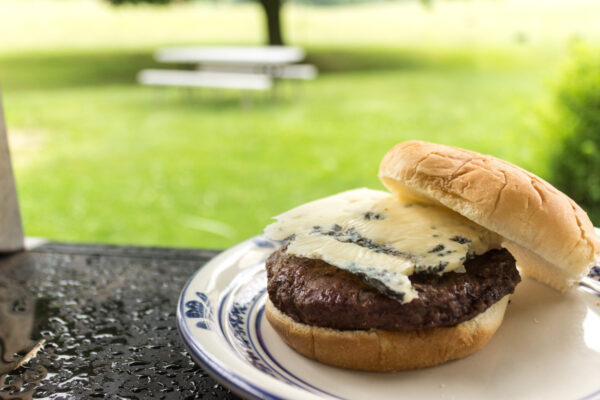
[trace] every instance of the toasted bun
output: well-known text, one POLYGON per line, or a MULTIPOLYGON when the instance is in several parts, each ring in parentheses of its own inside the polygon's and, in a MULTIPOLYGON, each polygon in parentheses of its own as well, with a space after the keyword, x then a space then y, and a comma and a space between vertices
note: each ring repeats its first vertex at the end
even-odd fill
POLYGON ((491 338, 501 324, 508 301, 508 295, 472 319, 452 327, 444 327, 412 332, 402 332, 378 330, 361 331, 359 330, 347 331, 311 326, 297 322, 279 310, 268 299, 265 308, 266 316, 271 325, 286 343, 302 355, 323 363, 339 367, 368 371, 394 371, 420 368, 432 366, 467 356, 484 346, 491 338))
POLYGON ((448 146, 417 141, 409 141, 397 145, 386 154, 380 165, 379 176, 384 185, 395 194, 427 201, 440 203, 486 228, 499 234, 505 239, 503 244, 515 257, 522 272, 559 290, 565 290, 577 283, 600 258, 600 242, 587 215, 574 201, 542 179, 512 164, 494 157, 448 146))

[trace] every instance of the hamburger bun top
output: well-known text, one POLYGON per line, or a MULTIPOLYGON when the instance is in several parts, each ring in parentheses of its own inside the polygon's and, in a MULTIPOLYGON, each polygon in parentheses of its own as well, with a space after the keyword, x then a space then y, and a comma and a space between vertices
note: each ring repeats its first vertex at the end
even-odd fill
POLYGON ((443 205, 504 238, 502 245, 508 249, 516 259, 522 272, 559 290, 565 290, 577 283, 600 258, 600 241, 588 216, 574 201, 547 182, 523 169, 497 158, 449 146, 417 141, 408 141, 396 145, 384 157, 380 165, 379 177, 385 186, 396 195, 443 205))

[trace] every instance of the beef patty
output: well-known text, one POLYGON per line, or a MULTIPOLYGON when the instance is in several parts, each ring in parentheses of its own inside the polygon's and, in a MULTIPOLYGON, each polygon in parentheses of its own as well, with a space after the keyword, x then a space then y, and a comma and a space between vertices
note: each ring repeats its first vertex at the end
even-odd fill
POLYGON ((278 309, 300 323, 343 330, 367 330, 373 328, 397 331, 412 331, 445 326, 453 326, 474 317, 508 294, 513 293, 515 287, 521 280, 511 253, 505 250, 492 250, 465 262, 466 273, 447 272, 441 275, 420 273, 411 275, 410 280, 419 297, 403 304, 387 296, 361 280, 358 276, 333 266, 321 260, 299 257, 287 254, 284 246, 272 254, 267 260, 268 292, 270 299, 278 309))

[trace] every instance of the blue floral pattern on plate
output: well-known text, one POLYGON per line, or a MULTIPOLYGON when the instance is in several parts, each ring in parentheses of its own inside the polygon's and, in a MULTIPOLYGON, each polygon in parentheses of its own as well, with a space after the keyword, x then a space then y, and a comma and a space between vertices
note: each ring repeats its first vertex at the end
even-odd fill
POLYGON ((588 276, 593 279, 597 281, 600 281, 600 266, 594 266, 591 270, 588 276))
POLYGON ((196 323, 196 326, 202 329, 211 329, 212 323, 212 311, 210 301, 205 293, 200 292, 196 292, 196 296, 200 299, 198 300, 191 300, 186 302, 185 306, 187 309, 185 316, 192 319, 200 319, 200 321, 196 323))

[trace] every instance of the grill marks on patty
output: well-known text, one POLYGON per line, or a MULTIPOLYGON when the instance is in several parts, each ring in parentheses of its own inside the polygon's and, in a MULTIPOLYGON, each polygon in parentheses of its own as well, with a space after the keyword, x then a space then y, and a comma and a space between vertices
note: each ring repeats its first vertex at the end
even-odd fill
POLYGON ((321 260, 299 257, 287 254, 284 246, 272 254, 267 260, 268 288, 269 297, 277 308, 298 322, 341 330, 367 330, 372 328, 397 331, 411 331, 454 325, 474 317, 505 296, 513 292, 520 279, 513 256, 506 250, 492 250, 465 262, 466 273, 449 272, 441 275, 421 273, 411 275, 410 279, 419 297, 408 303, 403 304, 383 294, 351 273, 333 266, 321 260))

